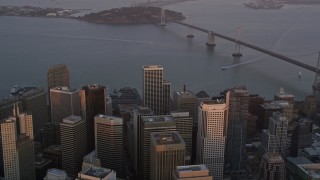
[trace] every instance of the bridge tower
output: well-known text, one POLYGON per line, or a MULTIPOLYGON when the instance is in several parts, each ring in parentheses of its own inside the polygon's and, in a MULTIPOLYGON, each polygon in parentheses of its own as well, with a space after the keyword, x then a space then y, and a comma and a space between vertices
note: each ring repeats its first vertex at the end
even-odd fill
MULTIPOLYGON (((187 38, 191 39, 194 38, 193 28, 189 26, 188 29, 188 31, 187 38)), ((190 25, 193 25, 191 19, 190 20, 190 25)))
POLYGON ((320 50, 319 52, 317 66, 315 74, 315 77, 313 85, 313 89, 316 90, 320 90, 320 76, 319 72, 320 74, 319 69, 319 67, 320 63, 319 65, 320 59, 320 50))
POLYGON ((166 25, 165 16, 165 9, 162 8, 161 11, 161 18, 160 16, 161 19, 160 26, 165 26, 166 25))
POLYGON ((208 34, 207 42, 206 45, 208 46, 212 46, 210 47, 216 46, 215 41, 215 35, 213 31, 209 31, 208 34))
POLYGON ((131 7, 135 7, 136 5, 136 1, 134 0, 132 0, 131 5, 131 7))
POLYGON ((237 27, 236 32, 236 36, 235 49, 234 53, 231 55, 234 57, 241 57, 242 55, 240 51, 240 43, 239 45, 240 37, 242 32, 242 28, 241 27, 237 27))

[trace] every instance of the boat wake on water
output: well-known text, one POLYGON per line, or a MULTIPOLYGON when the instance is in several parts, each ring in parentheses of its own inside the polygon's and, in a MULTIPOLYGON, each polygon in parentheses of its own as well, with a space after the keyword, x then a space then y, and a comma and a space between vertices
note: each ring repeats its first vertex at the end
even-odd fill
POLYGON ((155 42, 151 41, 139 40, 128 39, 124 39, 108 38, 98 37, 80 36, 62 35, 57 34, 41 33, 34 34, 34 33, 16 32, 0 32, 1 33, 19 34, 28 35, 37 35, 51 37, 66 38, 70 39, 87 40, 93 40, 110 41, 114 41, 128 43, 139 43, 148 44, 152 44, 155 42))

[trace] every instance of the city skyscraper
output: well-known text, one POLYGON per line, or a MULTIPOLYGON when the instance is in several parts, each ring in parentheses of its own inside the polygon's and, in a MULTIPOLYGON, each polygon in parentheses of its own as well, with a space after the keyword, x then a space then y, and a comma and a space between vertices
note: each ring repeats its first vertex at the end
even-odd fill
POLYGON ((291 148, 290 146, 291 154, 290 152, 291 157, 297 157, 298 155, 298 150, 306 148, 311 147, 312 143, 313 143, 312 134, 313 136, 312 131, 313 123, 311 119, 303 118, 297 122, 295 123, 294 128, 292 135, 291 142, 291 148))
POLYGON ((77 174, 81 169, 82 162, 83 158, 86 153, 86 139, 85 124, 84 120, 82 120, 80 116, 74 116, 72 115, 65 118, 64 118, 62 123, 60 123, 61 142, 62 152, 62 169, 64 169, 70 177, 75 178, 77 174))
POLYGON ((34 148, 33 134, 32 125, 32 116, 24 113, 20 114, 20 118, 13 117, 0 121, 1 131, 2 155, 3 161, 3 165, 4 175, 5 179, 11 180, 26 179, 35 179, 35 168, 34 161, 35 163, 34 148), (17 127, 18 123, 17 120, 19 120, 19 127, 17 127))
POLYGON ((169 114, 176 120, 176 124, 177 130, 184 141, 186 146, 186 153, 185 160, 187 165, 191 164, 192 147, 192 143, 193 139, 192 138, 193 122, 193 118, 194 117, 190 116, 189 112, 185 112, 173 111, 169 114))
POLYGON ((165 115, 161 116, 148 116, 142 117, 141 126, 139 134, 140 140, 139 148, 140 156, 139 164, 140 174, 140 179, 147 180, 151 179, 150 178, 150 133, 153 132, 161 132, 172 131, 176 131, 176 122, 172 116, 168 115, 165 115))
POLYGON ((50 96, 51 102, 50 106, 51 110, 51 122, 56 123, 60 123, 64 120, 62 119, 71 115, 80 116, 80 97, 79 90, 71 89, 67 87, 56 87, 51 89, 50 90, 50 96))
POLYGON ((264 131, 262 132, 261 145, 262 150, 261 154, 263 154, 267 152, 276 152, 281 154, 284 159, 286 156, 287 140, 288 122, 285 116, 279 112, 274 112, 272 117, 270 117, 269 126, 269 127, 268 131, 264 131))
POLYGON ((246 140, 246 136, 247 120, 249 112, 248 113, 249 95, 246 87, 236 87, 229 90, 230 94, 229 103, 228 117, 227 134, 227 138, 225 156, 225 171, 231 172, 244 171, 244 155, 246 140))
POLYGON ((185 159, 185 144, 180 134, 176 131, 166 132, 152 132, 150 141, 151 145, 150 150, 150 179, 155 180, 173 180, 172 174, 176 166, 184 165, 185 159))
POLYGON ((67 64, 60 64, 56 65, 49 67, 47 74, 48 90, 49 93, 50 91, 50 89, 53 88, 60 86, 65 87, 70 87, 69 78, 69 71, 66 65, 67 64))
POLYGON ((141 141, 140 143, 141 138, 140 136, 140 132, 142 121, 142 117, 147 116, 154 116, 154 112, 148 107, 144 107, 138 106, 140 107, 134 107, 136 108, 132 109, 131 113, 133 128, 133 161, 134 167, 137 174, 140 170, 139 169, 138 163, 141 157, 140 158, 141 152, 140 154, 140 149, 141 141))
POLYGON ((164 71, 162 66, 158 65, 145 65, 147 66, 143 66, 143 101, 145 106, 149 107, 153 110, 156 115, 160 115, 167 114, 169 111, 171 101, 170 96, 170 90, 171 84, 167 81, 165 81, 163 77, 164 77, 163 73, 164 71))
MULTIPOLYGON (((200 102, 199 111, 198 137, 197 154, 197 160, 199 164, 205 164, 208 168, 214 179, 223 179, 224 163, 224 159, 226 140, 226 129, 228 117, 228 105, 222 100, 217 99, 217 100, 208 101, 204 101, 200 102)), ((226 101, 228 103, 228 97, 226 101)))
POLYGON ((109 168, 115 170, 117 174, 117 177, 122 178, 126 178, 125 155, 123 140, 123 119, 118 117, 104 115, 100 114, 100 115, 95 116, 94 120, 95 128, 95 141, 97 156, 100 159, 102 167, 109 168))
POLYGON ((95 85, 90 85, 82 87, 80 91, 81 107, 81 112, 82 118, 85 122, 86 126, 87 140, 88 143, 87 148, 87 154, 95 149, 94 128, 94 117, 98 114, 106 114, 106 104, 107 90, 105 86, 94 84, 95 85))
POLYGON ((262 180, 285 180, 285 172, 286 174, 285 167, 285 163, 283 159, 280 154, 273 152, 268 152, 264 154, 260 164, 260 172, 259 179, 262 180))

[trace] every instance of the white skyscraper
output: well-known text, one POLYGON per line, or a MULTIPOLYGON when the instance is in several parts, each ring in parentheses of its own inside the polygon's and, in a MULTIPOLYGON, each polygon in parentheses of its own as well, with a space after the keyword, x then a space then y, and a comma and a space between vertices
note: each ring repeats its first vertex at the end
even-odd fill
POLYGON ((219 180, 223 179, 224 162, 224 158, 226 139, 226 127, 228 116, 228 105, 222 100, 216 100, 212 101, 202 101, 199 106, 199 118, 198 131, 197 159, 198 163, 205 164, 208 168, 211 174, 213 175, 213 179, 217 179, 219 180))
POLYGON ((163 67, 159 65, 145 65, 147 66, 143 66, 143 101, 145 106, 149 107, 153 110, 156 115, 161 115, 166 114, 169 112, 170 106, 170 89, 171 85, 170 82, 164 80, 163 77, 163 67))

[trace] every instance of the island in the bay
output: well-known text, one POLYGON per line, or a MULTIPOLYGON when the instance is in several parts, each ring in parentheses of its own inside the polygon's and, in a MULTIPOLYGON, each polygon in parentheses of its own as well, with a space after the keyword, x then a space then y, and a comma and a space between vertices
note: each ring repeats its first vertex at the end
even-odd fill
MULTIPOLYGON (((154 23, 158 23, 160 22, 161 14, 162 9, 158 7, 145 7, 140 6, 136 7, 128 7, 116 8, 96 13, 92 13, 85 15, 82 17, 78 17, 78 19, 89 22, 93 23, 102 24, 135 24, 154 23)), ((169 22, 172 21, 179 21, 185 19, 185 18, 182 13, 169 10, 165 10, 165 20, 169 22)))

